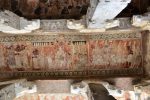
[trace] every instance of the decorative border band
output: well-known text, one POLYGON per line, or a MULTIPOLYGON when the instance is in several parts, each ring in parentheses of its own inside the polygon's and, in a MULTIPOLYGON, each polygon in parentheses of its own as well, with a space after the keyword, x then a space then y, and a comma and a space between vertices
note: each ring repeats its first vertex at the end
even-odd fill
POLYGON ((134 76, 136 77, 138 75, 142 75, 140 76, 144 75, 144 70, 141 66, 141 68, 130 68, 124 69, 108 70, 98 70, 82 71, 32 71, 28 72, 24 71, 16 72, 12 72, 6 71, 8 72, 0 72, 1 79, 2 78, 26 78, 30 79, 35 78, 85 78, 96 77, 100 78, 107 77, 115 77, 120 76, 118 77, 129 76, 134 76))
MULTIPOLYGON (((84 32, 82 36, 81 34, 79 35, 63 35, 63 37, 65 40, 72 41, 84 41, 88 39, 98 40, 101 39, 105 40, 110 39, 114 39, 112 40, 119 39, 130 39, 130 38, 134 39, 141 38, 141 34, 139 33, 126 33, 110 34, 101 34, 85 35, 84 32)), ((16 35, 18 36, 14 35, 15 36, 11 35, 9 36, 0 36, 0 42, 11 42, 22 41, 26 41, 37 42, 35 41, 44 42, 54 41, 58 39, 59 39, 60 35, 16 35)))

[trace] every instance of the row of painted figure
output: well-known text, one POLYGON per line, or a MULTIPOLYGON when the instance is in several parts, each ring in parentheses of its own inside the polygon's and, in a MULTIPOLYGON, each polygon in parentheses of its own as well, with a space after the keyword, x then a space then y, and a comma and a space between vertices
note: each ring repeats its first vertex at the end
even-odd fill
POLYGON ((38 43, 33 43, 26 41, 27 42, 6 43, 0 43, 0 69, 3 70, 78 70, 99 69, 114 69, 123 68, 140 67, 142 63, 141 41, 137 39, 133 40, 100 40, 84 41, 62 42, 64 41, 58 42, 47 42, 42 44, 47 44, 45 45, 38 45, 38 43))

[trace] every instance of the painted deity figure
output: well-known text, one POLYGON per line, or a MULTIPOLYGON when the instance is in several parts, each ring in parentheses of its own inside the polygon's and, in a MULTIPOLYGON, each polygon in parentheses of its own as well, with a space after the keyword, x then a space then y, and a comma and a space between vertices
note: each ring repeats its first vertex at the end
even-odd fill
POLYGON ((127 58, 129 53, 128 52, 128 48, 127 47, 128 41, 123 41, 122 46, 123 44, 122 49, 123 49, 122 54, 122 66, 124 69, 127 65, 126 66, 127 58))
POLYGON ((122 66, 122 59, 123 55, 122 57, 123 47, 122 42, 124 41, 121 40, 117 40, 118 44, 116 48, 117 48, 117 52, 116 50, 117 56, 117 68, 121 68, 122 66))
POLYGON ((28 48, 26 44, 20 46, 23 46, 21 47, 25 49, 22 49, 22 51, 20 53, 22 57, 21 61, 22 59, 22 65, 24 69, 28 69, 26 68, 29 67, 29 61, 28 57, 29 53, 28 55, 28 49, 26 48, 28 48))
POLYGON ((83 45, 79 45, 80 52, 79 53, 79 58, 80 68, 84 69, 84 67, 86 67, 88 59, 87 56, 87 49, 86 44, 81 44, 83 45))
POLYGON ((64 69, 68 69, 66 70, 71 69, 72 65, 72 57, 73 49, 72 51, 73 46, 71 42, 66 42, 64 46, 64 50, 66 53, 66 68, 64 69))
POLYGON ((34 48, 32 52, 32 65, 33 69, 39 69, 39 64, 38 66, 39 61, 38 63, 39 59, 38 61, 39 56, 38 58, 39 54, 39 50, 35 48, 34 48))
POLYGON ((54 55, 53 52, 54 47, 53 49, 54 46, 50 44, 49 45, 44 47, 44 51, 46 59, 45 63, 46 61, 46 65, 47 69, 54 69, 54 60, 52 58, 53 56, 51 55, 54 55))
POLYGON ((103 50, 101 54, 102 54, 103 58, 103 64, 105 68, 106 68, 110 67, 110 63, 111 61, 110 57, 111 53, 110 55, 111 47, 109 43, 109 41, 105 40, 104 42, 105 44, 103 48, 103 50))
POLYGON ((19 44, 18 43, 15 47, 15 55, 16 63, 16 67, 19 68, 26 69, 26 68, 28 65, 28 57, 27 56, 26 45, 23 43, 19 44))
POLYGON ((42 47, 36 47, 38 48, 34 48, 32 52, 32 63, 33 69, 40 70, 38 69, 43 69, 43 71, 46 67, 45 64, 46 66, 45 62, 45 58, 46 59, 44 55, 44 48, 42 47))
POLYGON ((54 63, 50 55, 47 57, 48 67, 48 69, 53 69, 54 65, 52 64, 54 63))
POLYGON ((39 50, 38 61, 38 65, 39 69, 45 69, 46 65, 45 67, 45 59, 44 52, 44 48, 40 46, 38 49, 39 50))
POLYGON ((59 47, 57 53, 56 51, 55 61, 56 67, 59 69, 63 69, 64 66, 65 68, 66 64, 66 56, 64 51, 62 47, 59 47))
POLYGON ((21 58, 22 60, 22 58, 20 54, 20 46, 18 44, 16 47, 15 54, 16 66, 16 68, 21 68, 22 66, 21 58))
POLYGON ((31 70, 32 68, 32 52, 33 48, 32 43, 27 41, 26 44, 25 52, 26 50, 25 55, 26 59, 25 57, 26 61, 24 62, 27 62, 26 70, 29 70, 27 69, 31 70))
POLYGON ((73 51, 72 49, 73 54, 73 58, 72 61, 73 65, 73 69, 77 69, 77 70, 81 69, 85 69, 85 68, 88 63, 87 48, 85 43, 79 42, 75 42, 73 46, 73 51))
MULTIPOLYGON (((95 45, 92 51, 92 64, 94 64, 94 66, 98 66, 99 68, 101 65, 101 67, 105 66, 106 61, 105 63, 104 58, 102 55, 104 52, 104 41, 96 41, 95 45)), ((96 67, 96 68, 97 68, 97 67, 96 67)))
POLYGON ((0 44, 0 69, 6 66, 5 63, 4 51, 5 53, 4 48, 3 44, 0 44))
POLYGON ((93 55, 92 59, 93 58, 92 62, 95 66, 96 65, 102 64, 103 60, 103 59, 100 53, 101 53, 101 51, 97 45, 93 50, 93 54, 92 57, 93 55))
POLYGON ((114 68, 116 67, 117 60, 116 57, 116 49, 115 48, 117 47, 117 43, 114 39, 113 41, 110 41, 110 46, 111 44, 110 51, 110 56, 109 56, 111 61, 110 62, 111 67, 114 68))
POLYGON ((15 69, 16 68, 16 64, 15 53, 14 46, 10 44, 11 45, 6 46, 6 59, 7 67, 9 67, 11 69, 15 69))
POLYGON ((133 48, 134 58, 135 59, 133 65, 135 67, 141 66, 139 65, 143 62, 141 62, 142 60, 142 56, 141 53, 142 55, 141 48, 141 41, 139 40, 135 40, 134 43, 133 47, 134 46, 133 48))
POLYGON ((126 65, 127 69, 129 66, 130 68, 133 62, 133 54, 134 56, 133 52, 132 48, 133 50, 132 46, 132 42, 133 42, 131 39, 129 42, 128 40, 127 48, 128 52, 127 61, 127 67, 126 65))

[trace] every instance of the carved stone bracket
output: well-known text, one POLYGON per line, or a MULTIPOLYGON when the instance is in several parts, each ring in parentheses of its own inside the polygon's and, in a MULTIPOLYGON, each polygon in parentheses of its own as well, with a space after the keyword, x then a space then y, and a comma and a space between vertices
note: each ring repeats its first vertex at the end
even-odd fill
POLYGON ((44 31, 49 31, 47 30, 51 31, 55 31, 66 30, 67 28, 67 20, 63 19, 65 20, 41 20, 40 24, 41 23, 40 27, 41 25, 41 29, 46 30, 44 31))

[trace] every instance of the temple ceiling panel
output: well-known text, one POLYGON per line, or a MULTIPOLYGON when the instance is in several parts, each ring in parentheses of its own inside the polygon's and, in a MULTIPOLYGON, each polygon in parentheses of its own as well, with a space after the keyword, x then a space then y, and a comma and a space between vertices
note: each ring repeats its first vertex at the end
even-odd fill
POLYGON ((0 0, 1 1, 0 8, 1 9, 6 9, 11 11, 17 14, 17 15, 25 17, 29 19, 62 19, 80 19, 84 14, 85 16, 90 2, 89 0, 0 0))
POLYGON ((10 35, 6 36, 4 35, 0 36, 0 70, 1 70, 0 74, 6 77, 16 77, 20 76, 25 77, 52 77, 50 78, 56 77, 60 78, 71 77, 69 78, 78 77, 110 77, 114 76, 143 75, 142 50, 142 37, 140 33, 122 33, 110 34, 112 33, 105 34, 99 33, 101 34, 96 34, 90 35, 90 34, 62 35, 10 35))
POLYGON ((89 99, 85 96, 72 94, 67 94, 63 93, 65 94, 28 94, 24 96, 14 99, 15 100, 21 100, 19 99, 26 100, 43 100, 43 98, 49 100, 85 100, 89 99))

